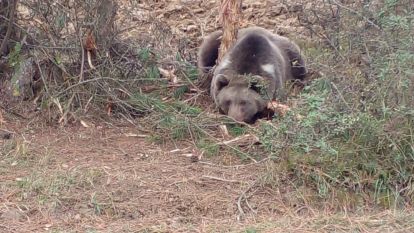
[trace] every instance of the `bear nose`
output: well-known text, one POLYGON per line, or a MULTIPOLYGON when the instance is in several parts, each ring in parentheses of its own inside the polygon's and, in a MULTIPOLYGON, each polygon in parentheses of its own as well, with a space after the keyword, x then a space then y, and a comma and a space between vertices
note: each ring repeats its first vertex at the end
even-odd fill
POLYGON ((233 118, 235 120, 239 122, 244 122, 244 118, 242 113, 240 112, 231 112, 233 113, 229 113, 229 116, 233 118))
POLYGON ((241 116, 237 116, 233 117, 236 121, 241 122, 245 121, 243 120, 245 119, 241 116))

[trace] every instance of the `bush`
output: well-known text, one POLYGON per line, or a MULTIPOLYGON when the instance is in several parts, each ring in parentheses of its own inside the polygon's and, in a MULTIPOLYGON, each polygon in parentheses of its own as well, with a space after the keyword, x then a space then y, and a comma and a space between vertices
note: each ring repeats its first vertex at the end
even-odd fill
MULTIPOLYGON (((263 123, 261 135, 265 148, 275 159, 274 168, 269 169, 269 173, 285 171, 288 175, 285 180, 289 179, 297 186, 309 187, 315 191, 315 198, 330 198, 335 197, 346 204, 354 203, 361 199, 368 203, 377 203, 387 207, 407 203, 413 203, 414 199, 413 179, 414 175, 414 97, 413 93, 414 87, 413 79, 414 57, 413 6, 408 1, 388 0, 379 8, 374 11, 368 11, 368 5, 355 5, 351 8, 337 4, 331 4, 339 10, 335 18, 319 18, 318 24, 327 25, 334 20, 337 30, 327 31, 323 38, 337 38, 327 43, 328 47, 307 48, 306 52, 312 68, 320 71, 321 77, 305 88, 299 97, 297 106, 287 117, 274 120, 277 127, 268 127, 268 123, 263 123), (340 199, 344 196, 355 195, 355 198, 340 199)), ((272 181, 280 184, 280 179, 267 179, 265 183, 275 185, 272 181)), ((307 24, 308 28, 312 29, 316 25, 307 24)))

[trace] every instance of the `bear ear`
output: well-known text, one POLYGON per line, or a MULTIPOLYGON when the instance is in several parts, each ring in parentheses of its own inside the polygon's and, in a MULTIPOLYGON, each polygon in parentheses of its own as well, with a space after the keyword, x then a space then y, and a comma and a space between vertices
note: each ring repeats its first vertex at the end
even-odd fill
POLYGON ((229 84, 229 78, 226 76, 222 74, 219 74, 216 78, 216 82, 217 90, 219 91, 229 84))

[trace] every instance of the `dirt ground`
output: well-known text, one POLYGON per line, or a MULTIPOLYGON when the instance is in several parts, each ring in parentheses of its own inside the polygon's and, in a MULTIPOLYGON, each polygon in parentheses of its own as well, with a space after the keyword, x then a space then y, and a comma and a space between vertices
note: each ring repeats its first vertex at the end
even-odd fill
POLYGON ((404 228, 403 224, 412 225, 414 220, 410 214, 398 213, 389 211, 358 214, 336 214, 328 209, 322 210, 309 209, 306 205, 297 205, 288 198, 289 193, 281 193, 282 188, 269 188, 256 186, 258 175, 266 166, 266 161, 258 163, 242 163, 236 160, 230 161, 225 158, 203 158, 198 162, 193 162, 188 156, 187 145, 172 145, 158 146, 147 140, 145 132, 141 132, 126 124, 102 122, 86 128, 82 126, 63 127, 43 126, 25 121, 9 122, 6 116, 1 126, 2 131, 0 168, 1 186, 0 226, 1 232, 349 232, 353 230, 362 230, 356 232, 411 232, 409 228, 404 228), (395 221, 396 213, 401 217, 402 222, 395 221), (5 135, 12 137, 5 140, 5 135))
MULTIPOLYGON (((69 228, 75 231, 83 232, 87 229, 106 230, 117 233, 119 229, 129 230, 157 226, 161 229, 180 229, 180 225, 193 225, 198 231, 212 224, 231 226, 238 216, 236 204, 238 197, 255 179, 260 166, 248 165, 225 167, 208 163, 194 163, 185 154, 169 152, 167 148, 162 148, 148 142, 143 134, 130 127, 110 125, 105 124, 89 128, 80 127, 62 128, 48 127, 35 129, 32 125, 13 125, 5 124, 1 127, 13 132, 13 139, 3 140, 2 144, 6 147, 14 141, 20 149, 14 150, 2 161, 2 218, 9 223, 0 227, 9 232, 20 232, 21 226, 30 222, 34 229, 21 228, 31 231, 46 228, 69 228), (38 204, 39 195, 45 202, 43 206, 38 204)), ((274 200, 260 198, 269 194, 256 194, 255 208, 261 209, 274 200)), ((264 208, 270 213, 275 210, 264 208)))
MULTIPOLYGON (((258 174, 266 168, 268 161, 245 163, 234 157, 202 157, 197 163, 189 156, 195 152, 191 143, 159 145, 152 143, 148 134, 127 122, 112 120, 87 122, 86 126, 79 123, 63 127, 38 122, 36 118, 22 119, 0 109, 3 113, 0 119, 0 185, 0 232, 352 232, 413 232, 403 225, 414 221, 410 214, 387 211, 358 214, 338 214, 328 209, 314 210, 289 199, 285 189, 260 187, 256 186, 258 174), (400 222, 395 222, 395 216, 399 216, 400 222)), ((217 27, 217 1, 195 0, 177 0, 173 1, 144 1, 136 12, 136 23, 140 26, 131 30, 130 35, 141 35, 151 23, 146 20, 150 15, 165 21, 173 32, 174 42, 190 38, 188 53, 194 54, 203 34, 210 32, 217 27)), ((245 0, 244 5, 245 25, 259 25, 294 38, 304 38, 308 33, 298 24, 296 12, 301 1, 289 1, 289 9, 271 0, 261 2, 245 0)), ((129 1, 121 1, 121 11, 132 10, 129 1)))

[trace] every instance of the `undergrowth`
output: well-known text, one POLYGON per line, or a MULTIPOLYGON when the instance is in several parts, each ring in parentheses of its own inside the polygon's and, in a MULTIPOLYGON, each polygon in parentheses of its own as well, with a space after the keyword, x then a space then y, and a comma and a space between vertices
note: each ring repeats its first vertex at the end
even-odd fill
POLYGON ((264 147, 275 160, 262 183, 275 186, 290 182, 296 187, 306 187, 314 191, 308 201, 315 203, 333 198, 338 201, 336 207, 354 207, 364 203, 390 208, 400 207, 414 201, 414 97, 413 93, 414 87, 413 6, 407 1, 387 0, 383 6, 374 12, 370 12, 340 8, 337 24, 340 30, 327 31, 327 38, 336 38, 339 43, 336 48, 305 48, 308 58, 321 73, 321 77, 305 88, 298 99, 298 105, 286 117, 276 119, 271 123, 261 123, 261 138, 264 147), (274 123, 278 127, 268 127, 274 123), (364 16, 371 16, 369 20, 364 16))

